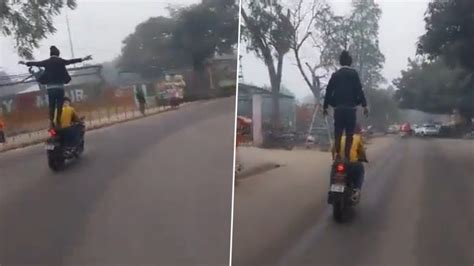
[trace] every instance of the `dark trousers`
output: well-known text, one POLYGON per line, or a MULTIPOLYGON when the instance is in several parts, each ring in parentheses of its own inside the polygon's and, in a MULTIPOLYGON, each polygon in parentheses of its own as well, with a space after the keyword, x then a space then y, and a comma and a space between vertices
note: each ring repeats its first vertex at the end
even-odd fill
POLYGON ((335 150, 337 154, 339 154, 341 145, 341 139, 344 131, 346 135, 346 140, 344 152, 345 158, 349 159, 350 151, 352 145, 354 132, 356 125, 356 108, 335 108, 334 112, 335 142, 335 150))
POLYGON ((81 134, 82 126, 77 124, 76 124, 66 128, 63 128, 59 131, 61 135, 62 143, 66 146, 74 146, 78 144, 80 137, 81 139, 81 134))
POLYGON ((364 179, 365 171, 363 163, 359 162, 351 165, 350 170, 351 170, 354 177, 354 188, 359 189, 361 189, 363 184, 364 179))
POLYGON ((64 99, 65 92, 63 88, 51 88, 47 90, 48 95, 49 107, 49 116, 51 123, 56 124, 56 126, 59 126, 61 117, 64 99), (55 112, 57 114, 56 119, 56 121, 54 121, 55 112))

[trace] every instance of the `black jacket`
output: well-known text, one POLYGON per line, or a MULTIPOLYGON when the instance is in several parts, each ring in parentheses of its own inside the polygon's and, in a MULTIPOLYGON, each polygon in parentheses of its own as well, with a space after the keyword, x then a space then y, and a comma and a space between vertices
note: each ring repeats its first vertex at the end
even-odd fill
POLYGON ((56 56, 53 56, 48 59, 43 61, 35 62, 27 62, 26 65, 30 67, 31 66, 44 67, 45 69, 42 75, 38 78, 38 82, 45 85, 52 84, 66 84, 70 82, 71 78, 65 66, 72 64, 79 63, 83 61, 81 58, 76 59, 66 60, 56 56))
POLYGON ((328 85, 326 91, 324 102, 324 108, 327 109, 329 105, 334 108, 339 107, 355 107, 359 105, 366 107, 367 105, 366 99, 364 94, 359 76, 356 70, 346 67, 342 67, 332 75, 328 85))

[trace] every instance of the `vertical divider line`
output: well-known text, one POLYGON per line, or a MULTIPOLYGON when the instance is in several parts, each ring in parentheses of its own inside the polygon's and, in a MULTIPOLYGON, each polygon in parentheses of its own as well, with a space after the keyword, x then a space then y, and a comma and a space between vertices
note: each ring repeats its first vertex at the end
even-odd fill
MULTIPOLYGON (((233 242, 234 208, 235 186, 236 185, 235 181, 236 177, 235 171, 236 167, 236 161, 237 139, 237 132, 236 134, 237 126, 238 105, 239 83, 239 71, 236 71, 236 87, 235 95, 234 124, 234 130, 233 135, 234 133, 233 154, 232 184, 231 203, 231 211, 230 232, 229 255, 229 266, 232 266, 233 246, 233 242)), ((236 70, 240 64, 240 56, 241 34, 241 16, 242 4, 242 0, 239 0, 238 17, 238 34, 237 55, 237 59, 236 70)))

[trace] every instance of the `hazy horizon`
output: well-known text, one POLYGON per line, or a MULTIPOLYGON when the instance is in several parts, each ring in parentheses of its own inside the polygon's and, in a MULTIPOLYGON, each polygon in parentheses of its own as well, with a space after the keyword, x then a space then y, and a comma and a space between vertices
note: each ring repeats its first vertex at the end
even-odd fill
MULTIPOLYGON (((424 16, 429 0, 423 0, 401 1, 399 0, 379 0, 378 3, 382 11, 382 15, 379 25, 379 34, 380 48, 386 59, 382 72, 387 81, 386 87, 392 80, 400 75, 400 71, 406 68, 408 63, 407 58, 415 56, 416 49, 416 43, 425 30, 424 16)), ((241 50, 244 82, 262 86, 270 84, 266 67, 261 59, 257 58, 253 53, 246 52, 245 45, 241 44, 241 50)), ((297 98, 303 98, 311 94, 298 69, 292 51, 285 56, 282 81, 282 84, 293 92, 297 98)), ((350 11, 350 0, 339 1, 329 1, 337 14, 345 14, 350 11)))
MULTIPOLYGON (((70 25, 75 57, 82 57, 91 54, 94 59, 91 63, 101 63, 115 59, 120 54, 122 46, 122 41, 130 34, 134 32, 136 26, 152 17, 161 16, 167 16, 168 12, 166 8, 170 5, 179 5, 186 6, 201 2, 200 0, 149 0, 131 1, 103 0, 99 1, 93 0, 78 0, 78 7, 74 10, 67 9, 54 19, 54 24, 58 31, 41 42, 39 48, 34 51, 35 60, 40 60, 49 57, 49 46, 56 45, 61 51, 61 56, 65 58, 72 58, 69 42, 66 20, 66 14, 69 18, 70 25)), ((13 38, 0 35, 0 68, 10 74, 17 74, 27 72, 25 67, 17 64, 21 58, 16 54, 13 38)))

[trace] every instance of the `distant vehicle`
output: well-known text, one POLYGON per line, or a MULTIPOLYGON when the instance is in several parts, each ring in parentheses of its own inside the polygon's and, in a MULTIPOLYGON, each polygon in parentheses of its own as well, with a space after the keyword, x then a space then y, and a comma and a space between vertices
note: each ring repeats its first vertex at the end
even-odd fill
POLYGON ((390 125, 388 128, 387 133, 390 134, 395 134, 399 132, 399 126, 397 125, 390 125))
POLYGON ((421 136, 438 136, 440 133, 440 127, 436 125, 432 124, 424 124, 421 131, 421 136))
POLYGON ((412 135, 412 131, 410 123, 406 122, 400 125, 400 130, 399 130, 401 138, 402 137, 407 137, 412 135))
POLYGON ((278 133, 271 131, 270 131, 265 134, 263 145, 264 148, 270 148, 268 149, 277 148, 283 148, 287 150, 291 150, 294 148, 295 144, 295 140, 296 134, 292 132, 282 133, 278 133))
POLYGON ((424 127, 422 126, 415 125, 413 131, 414 129, 414 135, 417 136, 421 136, 423 135, 423 131, 424 127))

